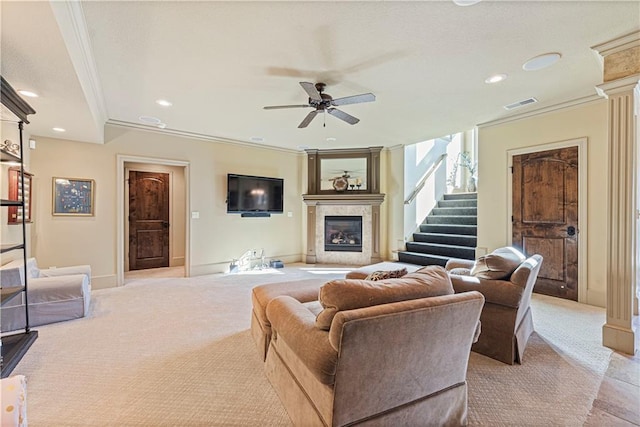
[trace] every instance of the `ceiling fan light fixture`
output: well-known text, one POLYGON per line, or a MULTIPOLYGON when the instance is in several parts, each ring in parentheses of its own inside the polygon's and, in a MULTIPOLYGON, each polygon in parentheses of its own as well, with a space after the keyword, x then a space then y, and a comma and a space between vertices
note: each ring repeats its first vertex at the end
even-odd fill
POLYGON ((560 59, 562 55, 556 52, 546 53, 532 58, 525 62, 522 67, 526 71, 534 71, 549 67, 554 64, 560 59))
POLYGON ((485 79, 485 83, 490 84, 498 83, 499 82, 504 81, 507 77, 507 75, 505 74, 495 74, 485 79))

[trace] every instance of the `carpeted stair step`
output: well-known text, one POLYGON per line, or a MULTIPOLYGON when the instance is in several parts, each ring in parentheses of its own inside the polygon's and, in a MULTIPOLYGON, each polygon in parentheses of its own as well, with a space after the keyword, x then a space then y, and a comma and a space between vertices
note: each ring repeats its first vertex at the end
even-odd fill
POLYGON ((459 234, 477 236, 477 225, 444 224, 422 224, 418 227, 420 228, 420 232, 425 233, 452 234, 459 234))
POLYGON ((470 235, 451 234, 435 233, 414 233, 413 238, 414 242, 435 243, 449 244, 453 245, 464 246, 475 248, 477 244, 477 237, 470 235))
POLYGON ((406 249, 408 252, 412 252, 433 255, 438 255, 452 258, 469 259, 475 259, 475 248, 446 244, 415 242, 406 242, 406 249))
POLYGON ((477 207, 437 207, 432 209, 430 215, 435 215, 456 216, 477 216, 477 207))
POLYGON ((438 201, 437 206, 442 208, 449 207, 477 207, 477 199, 461 199, 457 200, 442 200, 438 201))
POLYGON ((432 224, 465 225, 477 225, 477 216, 473 215, 429 215, 425 220, 426 224, 432 224))
POLYGON ((399 261, 401 262, 408 263, 425 266, 428 265, 436 265, 445 266, 450 257, 435 255, 431 255, 419 253, 400 251, 398 253, 399 261))
POLYGON ((443 195, 443 199, 446 200, 452 200, 473 199, 477 199, 477 193, 473 192, 475 193, 461 193, 447 194, 443 195))

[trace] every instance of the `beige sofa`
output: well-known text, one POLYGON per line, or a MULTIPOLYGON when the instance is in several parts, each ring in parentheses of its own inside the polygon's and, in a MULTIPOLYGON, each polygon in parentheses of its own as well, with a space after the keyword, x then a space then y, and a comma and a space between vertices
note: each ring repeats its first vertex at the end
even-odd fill
POLYGON ((485 304, 480 319, 482 326, 482 333, 471 350, 508 364, 521 363, 527 342, 534 329, 530 305, 532 292, 543 261, 543 257, 537 254, 525 259, 524 255, 519 255, 520 260, 512 261, 513 265, 505 267, 505 260, 502 255, 513 248, 500 248, 492 253, 475 261, 461 260, 450 260, 445 267, 451 274, 452 283, 456 293, 474 291, 482 293, 485 298, 485 304), (477 268, 480 263, 483 268, 477 268))
MULTIPOLYGON (((465 425, 467 416, 467 397, 466 372, 471 344, 477 335, 477 326, 484 299, 478 291, 455 295, 448 274, 440 267, 431 266, 398 278, 375 282, 353 279, 334 280, 322 286, 316 301, 303 302, 289 295, 274 297, 267 305, 265 315, 269 322, 271 332, 264 370, 295 425, 305 426, 384 425, 465 425)), ((307 296, 311 297, 311 283, 307 283, 307 296)), ((262 342, 257 340, 259 350, 262 342)))
MULTIPOLYGON (((35 258, 28 258, 27 263, 29 318, 29 326, 37 326, 84 317, 88 314, 91 297, 91 269, 89 265, 82 265, 56 268, 40 269, 35 258)), ((12 331, 24 328, 26 324, 25 313, 25 293, 21 292, 3 304, 1 312, 1 328, 2 332, 12 331)), ((0 279, 3 288, 7 288, 24 285, 25 270, 23 260, 19 259, 10 262, 0 267, 0 279)))

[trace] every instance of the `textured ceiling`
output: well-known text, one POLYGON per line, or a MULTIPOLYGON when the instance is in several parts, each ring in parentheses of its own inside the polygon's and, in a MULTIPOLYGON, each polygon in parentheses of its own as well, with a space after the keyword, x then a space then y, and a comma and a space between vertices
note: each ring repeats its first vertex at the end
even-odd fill
POLYGON ((27 100, 38 113, 32 117, 31 134, 102 143, 104 122, 140 126, 139 116, 155 116, 167 125, 165 131, 246 142, 257 136, 264 139, 260 144, 296 149, 300 146, 324 148, 409 144, 471 128, 478 124, 545 107, 595 96, 594 86, 602 82, 602 64, 591 47, 640 29, 640 2, 548 1, 487 1, 461 8, 450 1, 300 2, 206 2, 156 2, 94 1, 77 3, 57 2, 2 2, 1 73, 17 89, 28 88, 41 94, 40 98, 27 100), (369 92, 376 94, 376 102, 339 107, 362 121, 352 126, 328 115, 318 115, 306 130, 296 128, 310 109, 262 110, 263 105, 306 104, 307 96, 300 86, 298 81, 324 82, 334 98, 369 92), (563 58, 550 68, 531 72, 522 71, 524 61, 546 52, 560 52, 563 58), (531 97, 537 98, 539 103, 508 112, 503 106, 531 97), (483 81, 494 73, 508 73, 508 79, 492 86, 483 81), (163 109, 154 102, 160 98, 171 100, 173 107, 163 109), (64 136, 51 131, 53 125, 68 129, 64 136))

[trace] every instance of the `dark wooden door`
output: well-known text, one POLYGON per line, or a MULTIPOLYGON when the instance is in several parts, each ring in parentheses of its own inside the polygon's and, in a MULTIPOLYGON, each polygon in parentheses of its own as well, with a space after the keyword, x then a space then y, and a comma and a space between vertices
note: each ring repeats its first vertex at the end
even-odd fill
POLYGON ((538 254, 543 255, 543 263, 534 290, 535 292, 578 301, 578 293, 578 147, 560 149, 526 154, 513 157, 512 181, 513 197, 512 241, 514 246, 523 250, 527 255, 538 254))
POLYGON ((134 270, 163 267, 169 267, 169 175, 164 173, 129 171, 129 269, 134 270))

